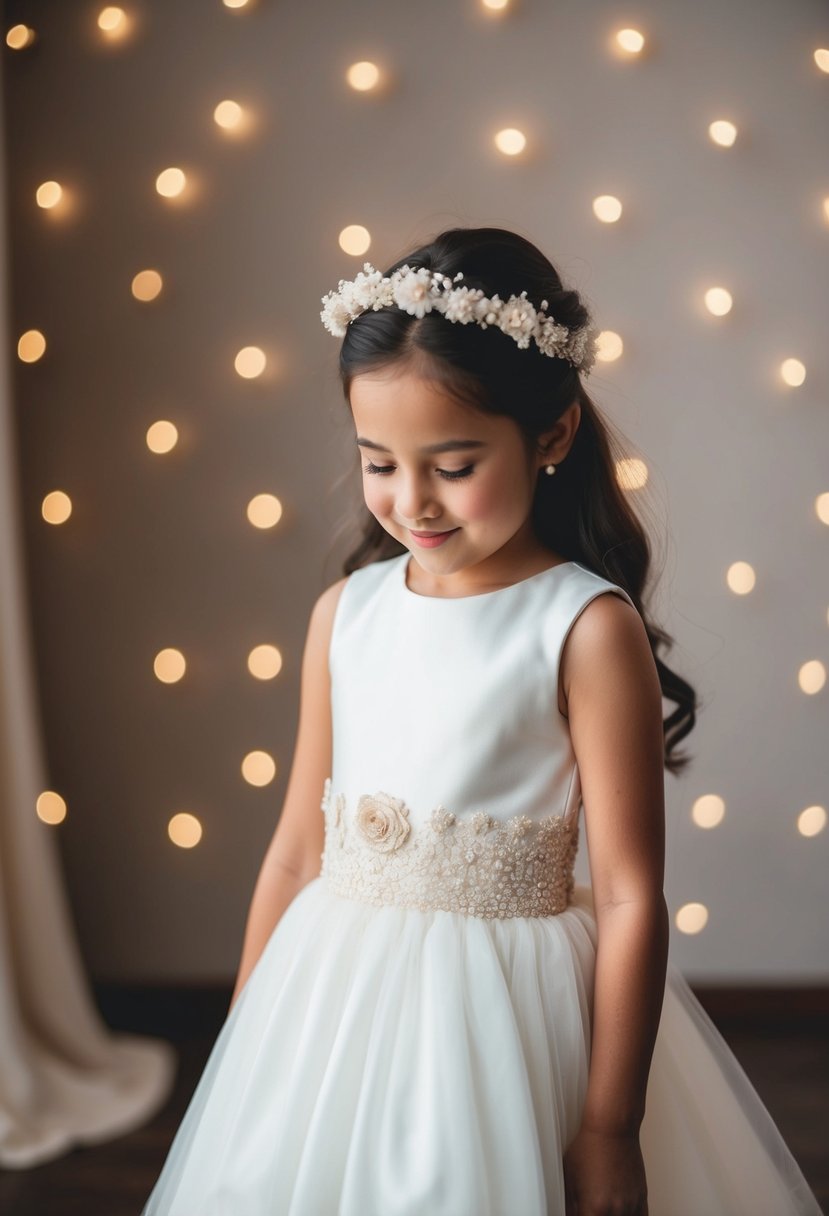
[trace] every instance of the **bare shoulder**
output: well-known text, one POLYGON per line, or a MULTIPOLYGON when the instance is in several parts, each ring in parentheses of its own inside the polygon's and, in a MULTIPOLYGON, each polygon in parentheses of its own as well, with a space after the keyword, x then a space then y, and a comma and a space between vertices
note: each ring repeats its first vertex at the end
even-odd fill
POLYGON ((333 617, 340 596, 350 576, 346 575, 331 584, 320 593, 315 603, 313 611, 319 613, 323 619, 333 617))
POLYGON ((325 780, 331 771, 333 741, 330 694, 329 650, 336 607, 348 576, 328 586, 316 599, 310 613, 302 659, 298 726, 293 758, 282 808, 268 851, 273 861, 304 882, 319 874, 324 840, 324 825, 320 810, 320 800, 325 780))
POLYGON ((344 576, 325 588, 318 596, 312 607, 308 626, 309 641, 323 644, 330 640, 334 619, 341 594, 350 576, 344 576))
POLYGON ((608 689, 608 680, 622 685, 633 679, 650 684, 652 693, 654 680, 658 689, 658 677, 651 647, 642 618, 636 608, 620 595, 609 590, 594 597, 581 611, 572 625, 565 640, 559 664, 559 708, 566 717, 575 685, 582 689, 592 685, 608 689))
POLYGON ((346 583, 351 577, 350 573, 334 582, 318 595, 313 610, 324 620, 331 620, 337 609, 337 605, 346 583))

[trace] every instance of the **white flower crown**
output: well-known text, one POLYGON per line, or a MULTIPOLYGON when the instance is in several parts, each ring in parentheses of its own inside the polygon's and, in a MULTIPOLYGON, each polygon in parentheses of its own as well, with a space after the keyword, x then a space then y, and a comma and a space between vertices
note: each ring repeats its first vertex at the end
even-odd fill
POLYGON ((594 363, 597 330, 589 325, 569 330, 543 311, 549 304, 545 299, 538 311, 526 297, 526 291, 503 302, 497 295, 486 297, 481 289, 451 288, 452 283, 465 277, 461 271, 452 278, 425 268, 412 268, 407 264, 385 277, 367 261, 362 270, 352 281, 340 280, 338 288, 320 299, 324 306, 320 314, 324 326, 336 337, 344 337, 349 322, 368 310, 376 310, 394 304, 410 314, 420 317, 433 310, 441 313, 449 321, 465 324, 471 321, 485 328, 492 324, 515 340, 520 348, 525 349, 532 338, 544 355, 563 358, 587 376, 594 363))

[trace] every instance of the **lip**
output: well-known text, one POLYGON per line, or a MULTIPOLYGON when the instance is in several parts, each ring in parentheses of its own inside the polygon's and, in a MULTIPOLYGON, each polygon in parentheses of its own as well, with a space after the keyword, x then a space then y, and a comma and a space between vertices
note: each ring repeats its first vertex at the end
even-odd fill
POLYGON ((435 547, 445 542, 445 540, 459 530, 458 527, 440 532, 418 532, 410 529, 409 531, 417 543, 422 547, 435 547))

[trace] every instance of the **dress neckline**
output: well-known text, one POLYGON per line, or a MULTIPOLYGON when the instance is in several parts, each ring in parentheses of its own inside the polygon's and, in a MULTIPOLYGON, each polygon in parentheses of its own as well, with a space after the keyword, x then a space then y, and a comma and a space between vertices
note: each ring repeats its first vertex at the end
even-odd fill
POLYGON ((553 571, 576 565, 575 561, 562 561, 506 586, 489 591, 460 596, 429 596, 414 591, 407 585, 407 577, 408 567, 412 556, 408 551, 401 555, 398 580, 404 596, 408 599, 415 601, 423 601, 429 603, 447 603, 489 599, 495 596, 503 595, 542 577, 553 571))

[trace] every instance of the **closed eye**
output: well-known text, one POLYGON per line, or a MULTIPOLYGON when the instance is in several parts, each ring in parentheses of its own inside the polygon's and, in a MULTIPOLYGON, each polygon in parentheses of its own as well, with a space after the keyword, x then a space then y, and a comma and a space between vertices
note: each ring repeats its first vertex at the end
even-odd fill
MULTIPOLYGON (((473 464, 457 471, 452 471, 436 469, 437 474, 447 480, 459 480, 471 476, 475 466, 473 464)), ((394 466, 377 466, 370 462, 363 467, 365 472, 373 474, 387 474, 393 471, 394 466)))

